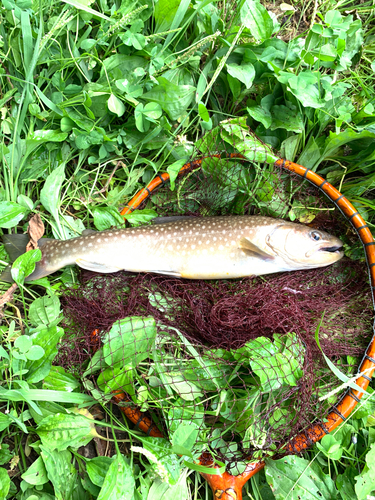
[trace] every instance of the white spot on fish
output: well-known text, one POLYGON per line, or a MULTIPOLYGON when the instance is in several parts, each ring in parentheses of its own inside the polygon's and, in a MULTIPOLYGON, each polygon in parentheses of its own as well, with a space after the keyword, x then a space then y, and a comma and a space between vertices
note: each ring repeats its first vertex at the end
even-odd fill
POLYGON ((196 247, 196 245, 192 245, 191 249, 192 247, 193 251, 196 247))
POLYGON ((207 240, 206 242, 207 246, 210 242, 210 240, 207 240))
POLYGON ((224 248, 223 244, 222 246, 221 244, 219 247, 219 250, 223 250, 224 248))

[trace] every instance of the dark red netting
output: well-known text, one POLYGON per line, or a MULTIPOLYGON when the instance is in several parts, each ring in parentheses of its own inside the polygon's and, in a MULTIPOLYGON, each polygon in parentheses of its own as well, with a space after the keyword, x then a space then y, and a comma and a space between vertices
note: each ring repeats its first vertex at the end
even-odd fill
MULTIPOLYGON (((152 315, 160 322, 181 330, 187 338, 193 342, 217 348, 234 349, 241 347, 249 340, 261 336, 270 337, 275 333, 298 331, 304 341, 312 344, 315 353, 320 352, 314 338, 316 327, 324 312, 324 320, 320 330, 321 345, 327 356, 361 355, 369 337, 363 338, 363 332, 371 326, 372 308, 370 298, 367 292, 368 279, 361 262, 345 259, 331 267, 290 273, 281 273, 275 276, 216 281, 187 280, 148 274, 132 274, 124 272, 103 275, 81 270, 81 289, 67 291, 62 300, 68 329, 80 332, 78 339, 73 336, 74 342, 89 342, 84 351, 88 354, 93 330, 108 331, 116 320, 135 315, 152 315), (173 320, 164 311, 169 307, 173 310, 173 320), (148 296, 155 290, 152 302, 148 296)), ((76 362, 82 362, 82 348, 66 352, 66 359, 73 367, 76 362)), ((60 347, 60 356, 64 355, 60 347)))
MULTIPOLYGON (((70 334, 60 348, 59 361, 73 370, 83 371, 98 346, 97 337, 91 334, 97 328, 102 338, 120 318, 139 316, 155 318, 160 335, 171 337, 180 347, 177 355, 169 345, 166 351, 176 356, 176 363, 182 376, 186 376, 181 358, 192 359, 191 351, 183 347, 174 330, 167 330, 164 326, 171 326, 183 334, 200 353, 211 359, 213 366, 223 363, 230 372, 235 368, 233 360, 225 361, 225 351, 235 351, 250 340, 265 337, 272 340, 275 333, 286 335, 293 331, 304 350, 303 373, 296 386, 284 387, 274 401, 258 401, 254 402, 257 415, 246 415, 246 404, 238 402, 238 395, 249 388, 248 379, 254 375, 246 362, 239 369, 240 375, 232 380, 229 392, 235 392, 237 399, 236 403, 229 394, 225 418, 212 416, 212 409, 206 404, 207 415, 204 421, 208 441, 216 443, 219 429, 220 440, 239 443, 235 454, 224 446, 210 450, 227 462, 238 461, 250 456, 259 457, 259 445, 253 446, 245 431, 251 428, 262 444, 262 454, 275 453, 299 431, 307 426, 316 418, 326 414, 329 408, 337 399, 337 394, 320 402, 317 397, 339 386, 340 382, 328 368, 315 340, 315 330, 324 312, 324 318, 319 334, 320 344, 325 354, 347 374, 354 373, 360 357, 371 336, 372 305, 367 292, 367 278, 361 263, 344 259, 334 266, 314 270, 280 274, 272 277, 213 282, 177 279, 147 274, 130 275, 122 272, 105 276, 84 271, 81 275, 81 285, 79 289, 67 291, 63 297, 65 326, 70 334)), ((165 420, 165 409, 161 410, 160 405, 149 404, 147 408, 169 435, 181 421, 181 412, 168 408, 169 422, 165 420)), ((180 400, 182 409, 190 409, 190 415, 197 411, 196 400, 180 400)), ((210 389, 202 390, 205 396, 212 397, 210 389)), ((143 374, 143 383, 147 386, 149 379, 143 374)), ((243 392, 243 401, 247 400, 250 393, 243 392)), ((296 353, 291 346, 291 356, 296 353)))

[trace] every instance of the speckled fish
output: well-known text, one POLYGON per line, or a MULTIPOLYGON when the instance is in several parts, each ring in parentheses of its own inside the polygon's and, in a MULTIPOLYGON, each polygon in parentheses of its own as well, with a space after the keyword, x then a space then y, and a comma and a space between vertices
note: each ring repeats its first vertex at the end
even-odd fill
MULTIPOLYGON (((314 268, 330 265, 343 257, 341 240, 325 232, 283 220, 260 216, 231 216, 202 218, 190 217, 174 218, 164 223, 125 229, 109 230, 101 232, 90 231, 79 237, 63 241, 43 238, 39 240, 38 244, 42 252, 42 260, 36 264, 36 270, 26 279, 29 281, 49 275, 67 265, 76 264, 85 269, 101 273, 110 273, 122 270, 141 272, 149 272, 192 279, 222 279, 314 268)), ((9 235, 3 237, 5 246, 13 259, 25 250, 27 235, 9 235)))

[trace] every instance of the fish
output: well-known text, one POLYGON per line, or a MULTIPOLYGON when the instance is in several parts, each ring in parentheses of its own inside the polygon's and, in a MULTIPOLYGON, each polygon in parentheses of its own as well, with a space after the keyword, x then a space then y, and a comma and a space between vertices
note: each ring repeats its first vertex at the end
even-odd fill
MULTIPOLYGON (((301 224, 263 216, 232 216, 198 217, 163 218, 162 223, 122 229, 112 229, 98 232, 87 229, 82 236, 66 240, 57 240, 45 238, 38 239, 38 246, 41 250, 42 258, 36 265, 34 272, 27 277, 26 282, 47 276, 66 266, 75 264, 84 269, 101 273, 112 273, 122 270, 134 272, 148 272, 190 279, 225 279, 264 275, 272 273, 308 269, 326 266, 334 263, 343 257, 343 244, 340 239, 327 233, 301 224)), ((3 240, 5 248, 13 260, 24 251, 28 240, 28 235, 4 235, 3 240)), ((11 281, 9 270, 0 277, 4 281, 11 281)))

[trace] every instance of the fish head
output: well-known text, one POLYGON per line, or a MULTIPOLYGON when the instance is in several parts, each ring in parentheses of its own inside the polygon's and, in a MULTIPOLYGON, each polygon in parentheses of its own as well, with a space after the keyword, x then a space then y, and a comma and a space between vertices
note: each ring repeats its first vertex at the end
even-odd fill
POLYGON ((335 263, 344 256, 342 240, 324 231, 311 228, 307 226, 293 223, 286 223, 277 226, 267 237, 267 244, 278 256, 283 258, 291 267, 298 269, 321 267, 335 263))

